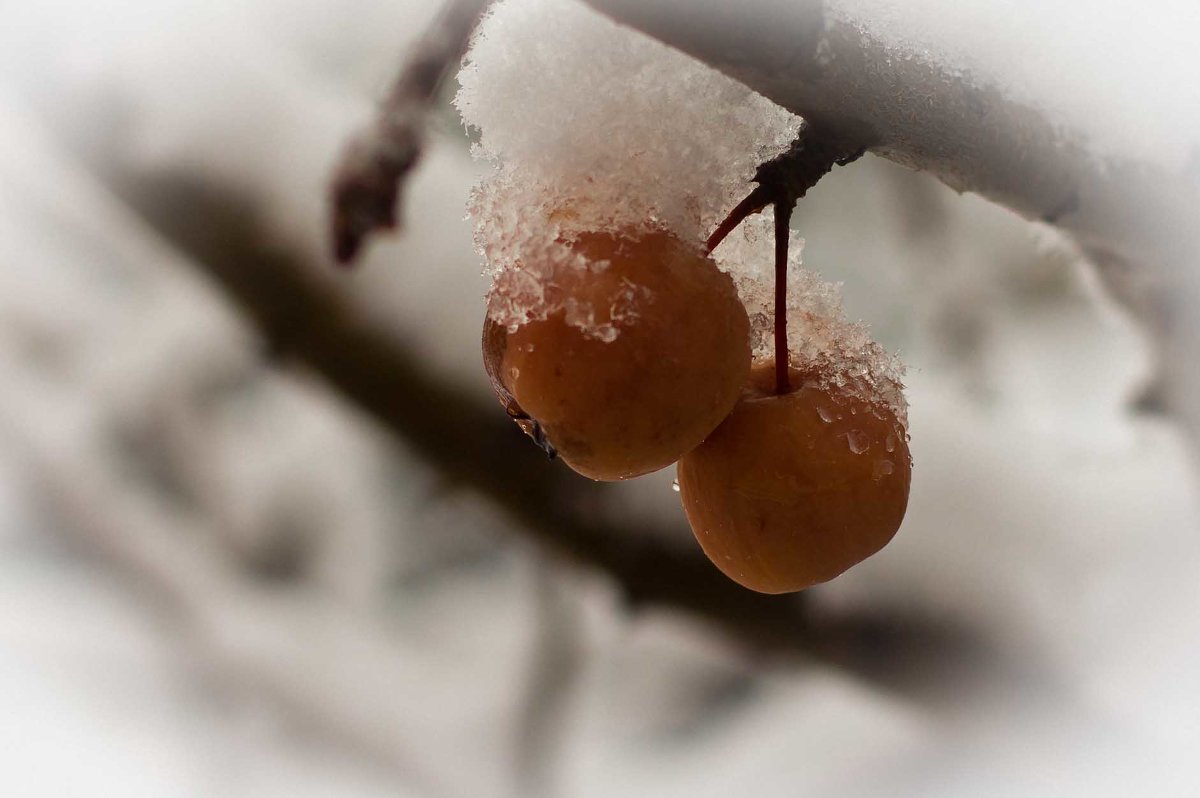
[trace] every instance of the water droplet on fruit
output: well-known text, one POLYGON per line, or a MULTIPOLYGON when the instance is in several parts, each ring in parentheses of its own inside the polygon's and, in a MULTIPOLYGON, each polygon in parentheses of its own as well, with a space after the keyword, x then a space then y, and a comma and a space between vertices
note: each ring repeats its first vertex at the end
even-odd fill
POLYGON ((520 372, 518 368, 514 366, 515 367, 510 367, 509 372, 510 379, 514 381, 519 378, 520 372))
POLYGON ((896 438, 893 434, 889 434, 886 439, 885 444, 886 449, 889 453, 894 451, 896 447, 897 442, 896 438))
POLYGON ((672 490, 677 493, 681 490, 679 481, 677 479, 672 482, 672 490))
POLYGON ((825 423, 830 423, 834 420, 834 416, 830 411, 823 407, 818 406, 817 411, 819 418, 825 423))
POLYGON ((856 454, 861 454, 870 449, 870 439, 866 434, 859 430, 853 430, 846 434, 850 450, 856 454))
POLYGON ((877 480, 884 476, 891 475, 894 471, 894 465, 891 460, 884 459, 877 462, 876 463, 873 470, 873 478, 877 480))

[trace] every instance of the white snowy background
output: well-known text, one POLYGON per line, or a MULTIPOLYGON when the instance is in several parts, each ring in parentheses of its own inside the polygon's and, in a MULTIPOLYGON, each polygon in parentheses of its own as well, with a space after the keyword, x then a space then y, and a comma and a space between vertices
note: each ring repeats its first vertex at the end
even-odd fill
MULTIPOLYGON (((375 247, 358 273, 336 274, 324 259, 324 184, 341 141, 362 121, 433 5, 415 0, 57 0, 5 3, 0 18, 0 795, 22 796, 731 796, 1099 796, 1200 795, 1200 525, 1192 447, 1167 419, 1132 408, 1154 372, 1153 352, 1050 231, 871 157, 815 189, 796 218, 809 267, 845 284, 846 308, 907 360, 914 474, 910 514, 886 551, 814 594, 818 607, 890 611, 959 631, 964 641, 862 676, 811 663, 762 661, 694 620, 666 612, 625 614, 611 584, 548 559, 483 500, 450 485, 314 376, 264 357, 264 345, 189 251, 171 243, 130 197, 182 178, 255 213, 267 234, 423 352, 446 381, 478 396, 488 390, 477 355, 484 285, 463 207, 478 173, 453 110, 440 115, 433 148, 411 188, 405 236, 375 247)), ((1079 26, 1066 24, 1091 4, 1020 10, 997 2, 998 36, 1040 33, 1077 73, 1074 85, 1056 70, 1040 91, 1063 90, 1063 114, 1094 114, 1105 93, 1067 91, 1081 81, 1099 85, 1118 37, 1122 63, 1161 59, 1161 32, 1190 29, 1187 5, 1130 3, 1079 26)), ((683 526, 667 472, 625 486, 623 512, 683 526)), ((1166 104, 1183 120, 1198 107, 1187 75, 1171 73, 1143 96, 1111 83, 1117 98, 1166 104)), ((1107 146, 1142 146, 1119 126, 1107 146)), ((1037 83, 1024 62, 1013 79, 1026 90, 1037 83)))

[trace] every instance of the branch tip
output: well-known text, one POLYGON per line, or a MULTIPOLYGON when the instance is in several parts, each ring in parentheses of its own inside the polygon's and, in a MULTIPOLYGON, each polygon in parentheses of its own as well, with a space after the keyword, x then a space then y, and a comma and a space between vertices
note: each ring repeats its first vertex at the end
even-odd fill
POLYGON ((371 126, 347 145, 331 182, 331 239, 334 259, 341 265, 352 265, 371 235, 379 230, 395 230, 399 227, 401 191, 406 180, 421 158, 429 112, 446 77, 464 56, 471 36, 490 0, 448 0, 435 19, 418 41, 371 126))

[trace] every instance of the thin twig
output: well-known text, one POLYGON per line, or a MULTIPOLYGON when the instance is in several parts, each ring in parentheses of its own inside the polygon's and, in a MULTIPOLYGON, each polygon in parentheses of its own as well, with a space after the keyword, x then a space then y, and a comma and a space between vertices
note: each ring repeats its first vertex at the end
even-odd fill
POLYGON ((444 79, 461 61, 472 33, 490 0, 448 0, 429 28, 419 40, 370 127, 347 145, 332 182, 332 239, 334 255, 339 263, 351 264, 371 234, 382 229, 392 229, 398 226, 400 193, 407 176, 417 164, 423 152, 428 115, 444 79))

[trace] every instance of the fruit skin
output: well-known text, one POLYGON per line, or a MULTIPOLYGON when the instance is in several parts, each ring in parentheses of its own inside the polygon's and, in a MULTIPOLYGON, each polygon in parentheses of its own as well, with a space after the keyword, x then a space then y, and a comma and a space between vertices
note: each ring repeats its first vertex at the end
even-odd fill
POLYGON ((911 460, 905 432, 891 409, 859 399, 842 390, 827 391, 810 375, 791 369, 792 392, 774 396, 773 362, 755 364, 749 384, 732 413, 706 441, 678 461, 678 479, 683 507, 698 542, 712 562, 731 579, 755 591, 774 594, 797 591, 831 579, 880 550, 891 540, 905 517, 911 477, 911 460))
POLYGON ((590 263, 606 267, 568 270, 553 286, 577 307, 592 308, 594 325, 612 324, 618 333, 613 340, 602 340, 568 323, 566 309, 500 333, 485 328, 485 358, 490 372, 501 384, 496 393, 507 406, 513 402, 536 423, 542 435, 572 469, 595 480, 623 480, 661 469, 701 442, 734 407, 750 368, 749 322, 732 280, 698 249, 661 230, 615 234, 593 233, 582 236, 571 246, 590 263))
POLYGON ((489 317, 485 315, 482 339, 483 355, 485 368, 494 392, 511 419, 552 459, 557 458, 557 451, 547 438, 542 427, 523 410, 504 384, 500 372, 508 335, 507 329, 498 324, 489 317))

